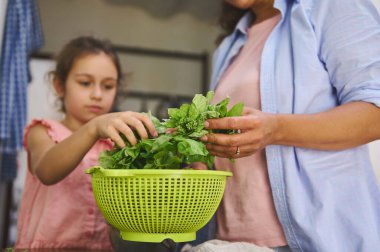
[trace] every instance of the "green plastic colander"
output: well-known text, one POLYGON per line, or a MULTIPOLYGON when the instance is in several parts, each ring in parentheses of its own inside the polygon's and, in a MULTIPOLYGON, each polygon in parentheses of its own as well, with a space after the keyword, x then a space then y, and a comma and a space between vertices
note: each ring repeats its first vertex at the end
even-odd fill
POLYGON ((121 237, 125 240, 144 242, 161 242, 166 239, 171 239, 176 242, 181 242, 195 240, 196 236, 196 231, 206 225, 218 208, 224 192, 227 176, 232 176, 232 172, 209 170, 182 170, 128 169, 122 170, 106 169, 97 166, 89 169, 85 172, 92 175, 92 185, 95 198, 100 210, 108 222, 120 231, 121 237))

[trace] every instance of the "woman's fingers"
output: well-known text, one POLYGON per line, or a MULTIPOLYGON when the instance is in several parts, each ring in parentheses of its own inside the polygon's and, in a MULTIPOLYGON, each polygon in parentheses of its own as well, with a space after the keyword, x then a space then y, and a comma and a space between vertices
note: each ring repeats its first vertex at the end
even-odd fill
POLYGON ((237 117, 229 117, 218 119, 209 119, 205 125, 205 128, 215 130, 219 129, 240 130, 241 134, 225 134, 215 133, 207 134, 200 139, 207 144, 207 148, 210 152, 213 155, 221 157, 235 158, 248 156, 253 154, 267 145, 273 142, 273 136, 276 129, 277 122, 275 116, 271 114, 267 114, 257 110, 248 108, 244 110, 244 115, 237 117))
POLYGON ((208 150, 212 155, 220 157, 229 158, 239 158, 248 156, 253 154, 259 149, 252 145, 236 146, 224 146, 209 144, 206 145, 206 146, 208 150))
POLYGON ((201 137, 201 141, 218 145, 227 146, 232 146, 245 145, 250 143, 251 139, 249 138, 247 133, 225 134, 212 133, 201 137))
POLYGON ((177 129, 175 128, 171 128, 167 129, 165 133, 167 134, 171 134, 177 131, 177 129))
POLYGON ((208 129, 225 129, 240 130, 247 129, 251 128, 255 126, 256 121, 258 121, 258 117, 253 115, 248 116, 228 117, 216 119, 208 119, 205 123, 205 128, 208 129))
POLYGON ((258 112, 258 110, 248 107, 245 106, 243 109, 243 113, 241 114, 246 115, 251 115, 256 113, 257 110, 258 112))
POLYGON ((198 170, 207 170, 208 168, 206 164, 202 162, 193 162, 195 163, 191 163, 190 166, 192 168, 198 170))

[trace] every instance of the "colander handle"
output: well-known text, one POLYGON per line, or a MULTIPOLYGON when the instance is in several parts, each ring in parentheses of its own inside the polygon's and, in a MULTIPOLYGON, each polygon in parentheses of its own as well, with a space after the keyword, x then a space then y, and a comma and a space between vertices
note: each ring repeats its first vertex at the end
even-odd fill
POLYGON ((125 170, 109 169, 105 169, 100 166, 94 166, 86 170, 85 171, 86 174, 94 174, 99 173, 107 177, 130 177, 134 176, 134 174, 125 170), (122 174, 121 172, 122 170, 122 174))
POLYGON ((101 171, 101 167, 97 166, 93 166, 95 167, 92 167, 86 170, 85 171, 86 174, 93 174, 99 171, 100 173, 101 171))

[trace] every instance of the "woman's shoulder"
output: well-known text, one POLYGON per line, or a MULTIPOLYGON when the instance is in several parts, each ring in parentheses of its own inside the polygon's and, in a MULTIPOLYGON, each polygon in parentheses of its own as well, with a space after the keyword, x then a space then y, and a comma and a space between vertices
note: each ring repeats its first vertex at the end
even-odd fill
MULTIPOLYGON (((371 13, 372 11, 376 10, 375 6, 372 0, 330 0, 326 1, 322 0, 298 0, 301 6, 303 6, 306 11, 306 15, 309 11, 309 14, 318 14, 316 13, 328 15, 332 17, 338 16, 347 13, 354 12, 357 14, 366 14, 367 12, 371 13), (329 15, 334 12, 335 15, 329 15)), ((324 20, 319 20, 322 21, 324 20)))

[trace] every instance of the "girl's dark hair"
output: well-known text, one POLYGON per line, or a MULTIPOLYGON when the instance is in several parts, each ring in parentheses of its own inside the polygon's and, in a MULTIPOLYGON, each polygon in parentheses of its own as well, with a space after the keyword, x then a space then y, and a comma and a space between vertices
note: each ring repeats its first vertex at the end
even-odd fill
POLYGON ((242 9, 237 8, 228 3, 224 1, 222 3, 221 13, 219 17, 218 22, 221 28, 222 28, 222 32, 218 37, 216 41, 217 44, 220 44, 224 38, 231 34, 234 30, 237 24, 241 18, 248 10, 242 9))
MULTIPOLYGON (((61 86, 65 89, 65 84, 70 71, 75 61, 81 57, 88 55, 95 54, 103 53, 109 56, 113 62, 116 68, 117 72, 117 88, 120 89, 124 78, 124 74, 122 72, 120 61, 118 56, 116 52, 113 48, 111 43, 107 40, 102 40, 95 38, 91 36, 80 36, 68 42, 62 49, 56 58, 56 67, 54 71, 51 71, 49 75, 53 77, 55 81, 58 81, 61 86)), ((61 110, 65 111, 64 107, 62 106, 61 110)))
POLYGON ((56 57, 56 67, 54 71, 52 71, 53 76, 63 85, 66 81, 69 73, 75 61, 79 58, 87 55, 94 54, 104 53, 110 57, 114 63, 118 74, 117 78, 118 84, 122 81, 123 77, 120 61, 110 42, 107 40, 102 40, 89 36, 82 36, 74 39, 67 43, 56 57))

